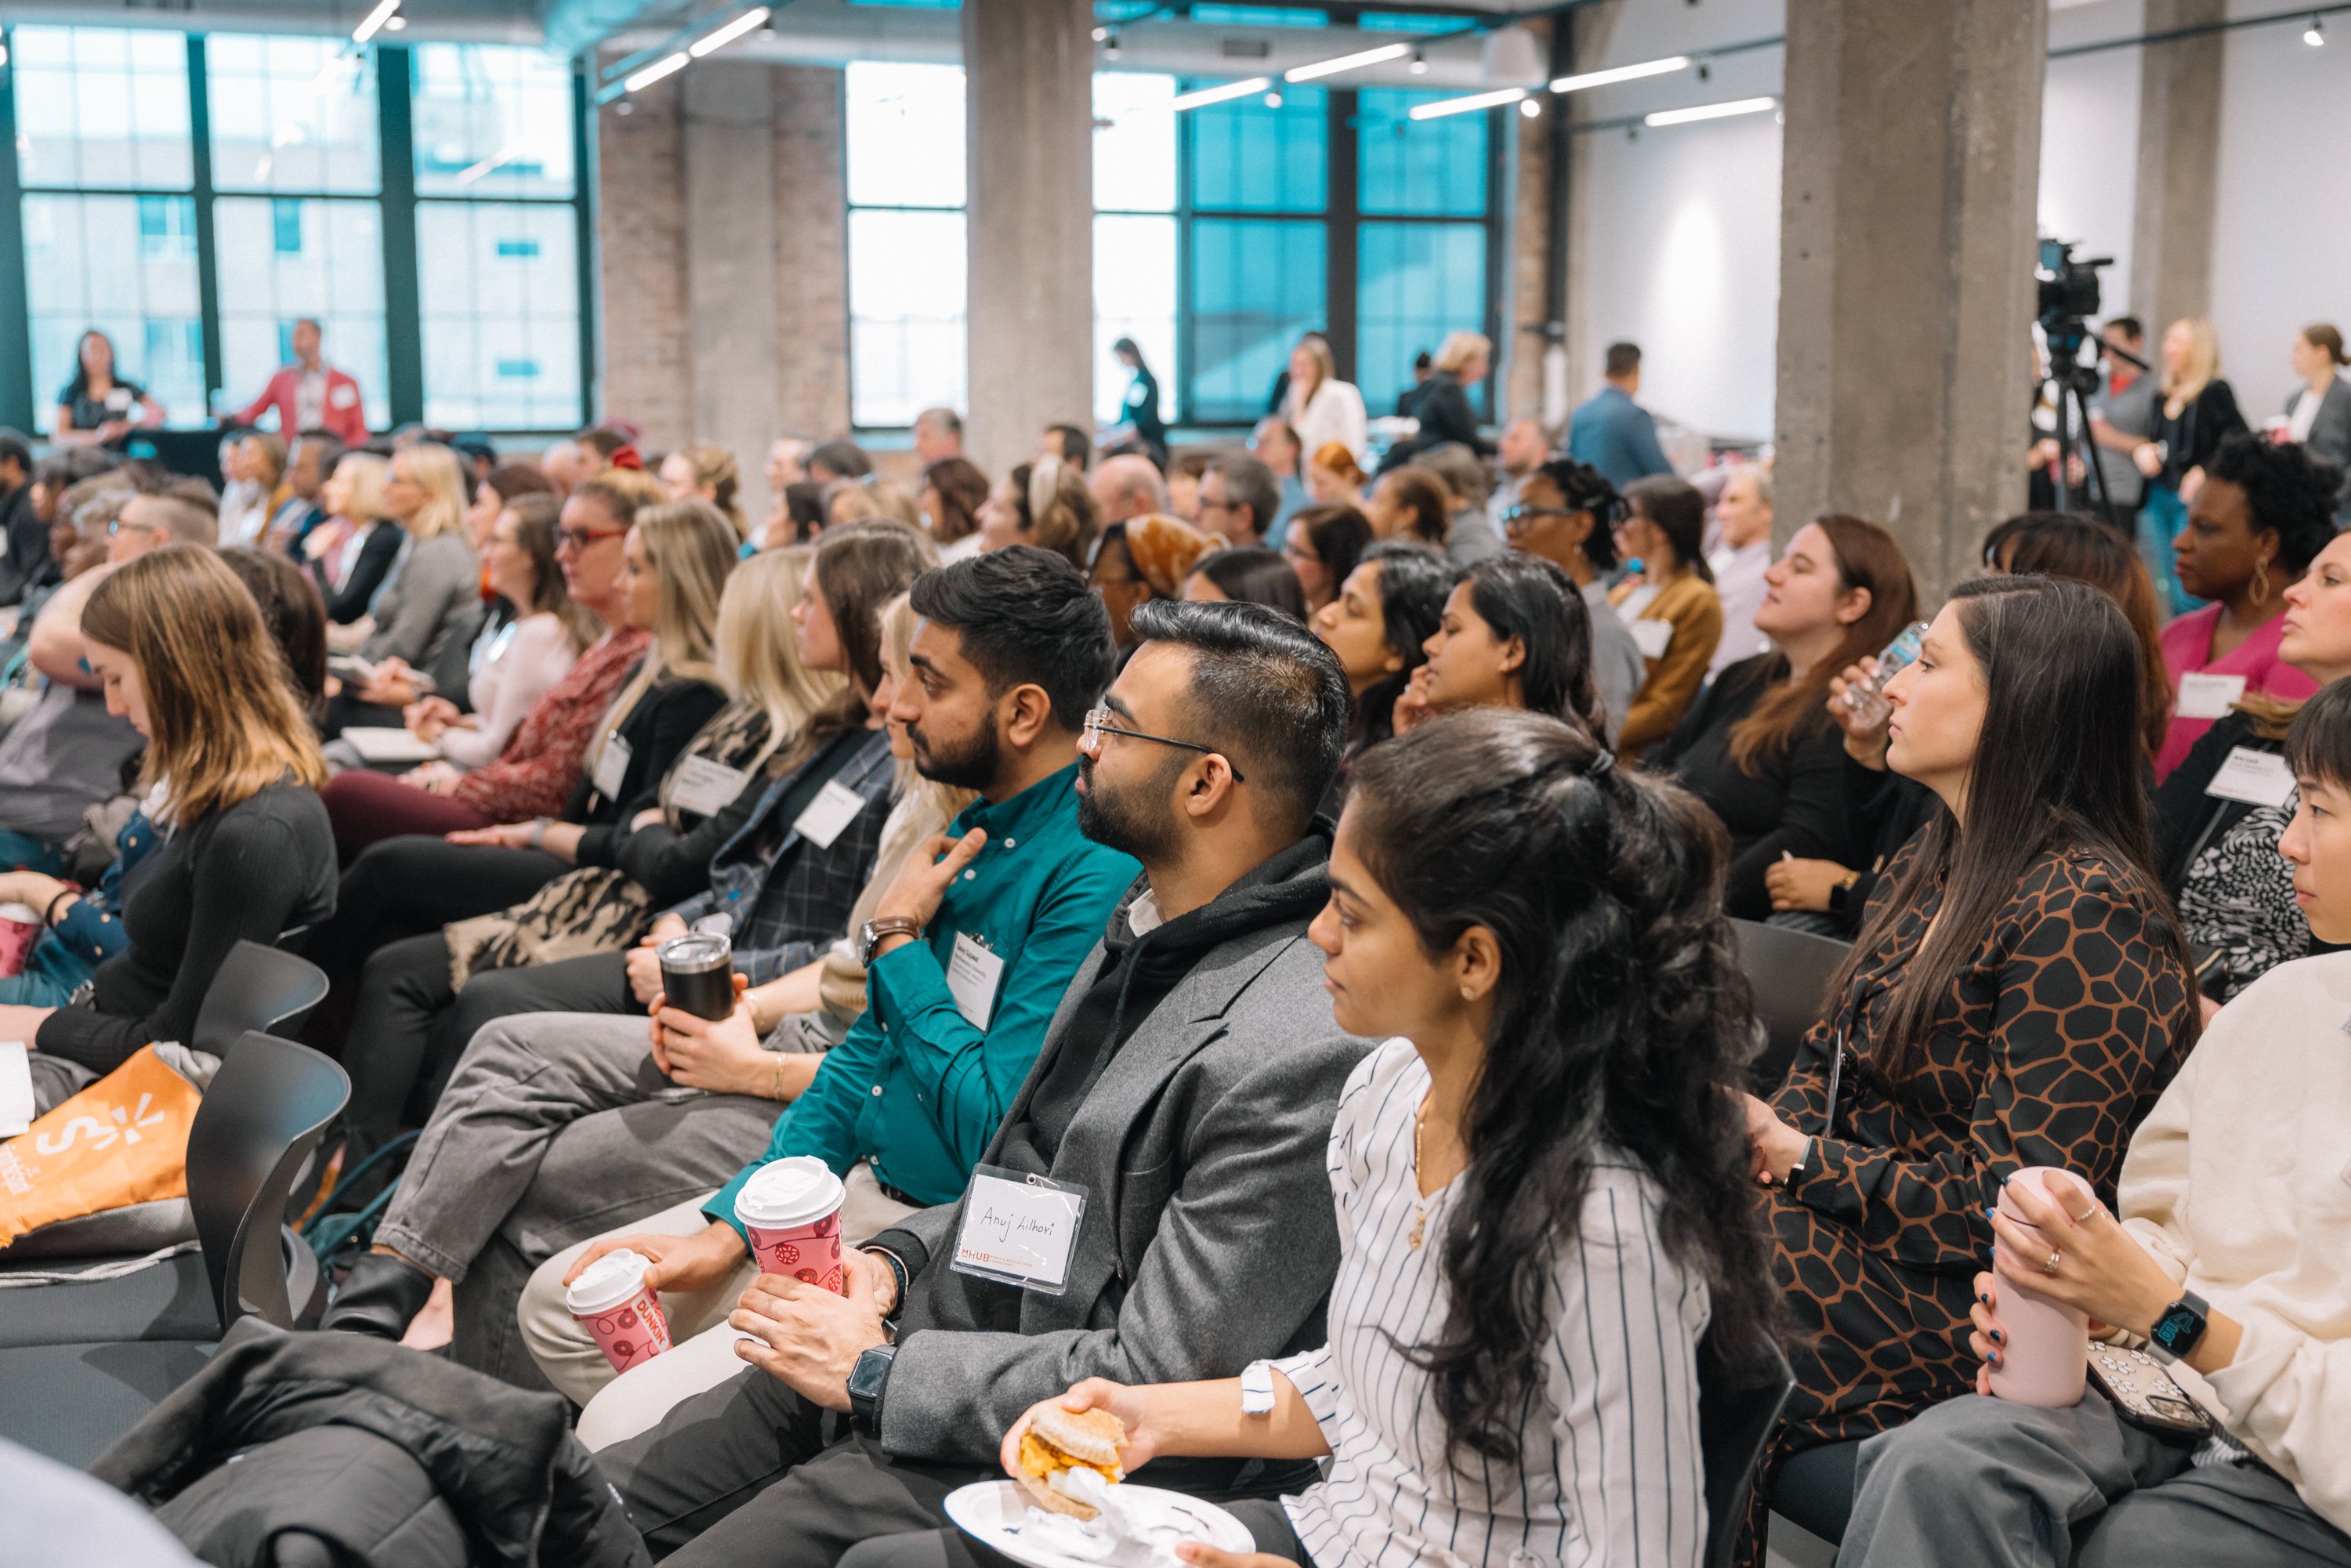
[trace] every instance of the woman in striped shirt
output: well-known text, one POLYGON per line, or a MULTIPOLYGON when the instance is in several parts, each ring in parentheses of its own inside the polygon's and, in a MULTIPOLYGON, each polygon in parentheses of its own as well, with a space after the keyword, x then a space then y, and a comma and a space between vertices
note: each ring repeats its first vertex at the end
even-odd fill
MULTIPOLYGON (((1731 940, 1719 906, 1723 847, 1701 808, 1672 787, 1631 777, 1579 730, 1535 714, 1486 708, 1437 720, 1364 756, 1332 855, 1332 900, 1312 927, 1341 1028, 1394 1039, 1362 1062, 1343 1096, 1328 1155, 1341 1247, 1325 1345, 1224 1381, 1131 1387, 1092 1379, 1062 1396, 1067 1408, 1107 1407, 1126 1422, 1129 1470, 1160 1456, 1332 1457, 1328 1479, 1296 1498, 1233 1505, 1267 1556, 1238 1560, 1195 1542, 1181 1552, 1200 1568, 1475 1563, 1507 1568, 1606 1563, 1693 1568, 1708 1535, 1698 1427, 1697 1344, 1708 1333, 1736 1364, 1765 1354, 1776 1306, 1749 1182, 1736 1097, 1750 1028, 1731 940)), ((1027 1416, 1004 1439, 1010 1469, 1027 1416)))

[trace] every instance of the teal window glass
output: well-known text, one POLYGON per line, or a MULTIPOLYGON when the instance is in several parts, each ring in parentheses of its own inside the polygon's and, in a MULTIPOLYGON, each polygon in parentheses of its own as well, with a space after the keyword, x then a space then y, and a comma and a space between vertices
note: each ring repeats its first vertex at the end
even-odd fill
POLYGON ((428 43, 414 47, 410 54, 415 188, 420 195, 485 199, 519 198, 569 199, 575 192, 571 80, 568 67, 534 47, 484 44, 428 43))
POLYGON ((1326 237, 1322 221, 1196 218, 1191 228, 1192 359, 1188 371, 1192 418, 1202 423, 1245 423, 1264 413, 1274 378, 1286 367, 1290 351, 1301 331, 1324 324, 1326 237))
POLYGON ((1190 19, 1195 23, 1216 26, 1299 28, 1327 26, 1329 20, 1328 12, 1314 8, 1235 4, 1195 4, 1189 7, 1190 19))
POLYGON ((223 34, 207 37, 204 47, 214 185, 223 191, 375 193, 381 183, 376 71, 370 61, 345 54, 343 39, 223 34))
POLYGON ((36 425, 45 434, 52 429, 59 392, 75 375, 78 340, 88 328, 104 331, 114 344, 117 374, 143 387, 177 423, 201 421, 204 406, 203 351, 193 197, 181 196, 87 195, 34 193, 23 197, 28 311, 36 425))
POLYGON ((1458 95, 1444 91, 1419 91, 1366 88, 1358 94, 1359 207, 1364 214, 1454 217, 1483 216, 1488 209, 1489 126, 1485 113, 1467 113, 1416 122, 1408 117, 1413 105, 1458 95))
POLYGON ((26 187, 188 191, 193 182, 185 36, 159 30, 24 26, 9 33, 16 107, 20 178, 26 187))
POLYGON ((1278 107, 1269 107, 1259 96, 1191 110, 1182 117, 1191 140, 1192 204, 1196 209, 1218 212, 1314 213, 1325 210, 1328 172, 1328 93, 1316 87, 1286 88, 1278 107))
POLYGON ((1462 31, 1469 25, 1460 16, 1419 13, 1367 11, 1359 15, 1353 26, 1363 30, 1433 35, 1449 34, 1462 31))
MULTIPOLYGON (((1434 352, 1448 331, 1486 329, 1487 228, 1482 223, 1365 223, 1358 230, 1357 381, 1368 408, 1381 413, 1393 408, 1397 395, 1411 383, 1411 360, 1422 349, 1434 352)), ((1489 402, 1490 380, 1469 391, 1482 416, 1489 402)))
POLYGON ((583 392, 578 330, 578 268, 574 209, 566 204, 420 202, 415 214, 423 337, 425 423, 459 429, 559 429, 578 419, 583 392))

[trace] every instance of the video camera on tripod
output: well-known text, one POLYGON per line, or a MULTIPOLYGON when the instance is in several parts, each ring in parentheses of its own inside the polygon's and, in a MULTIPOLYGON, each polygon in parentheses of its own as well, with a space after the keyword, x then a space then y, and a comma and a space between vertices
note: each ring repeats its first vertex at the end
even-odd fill
MULTIPOLYGON (((2043 384, 2053 384, 2060 455, 2053 479, 2057 510, 2071 509, 2066 463, 2089 438, 2091 428, 2087 400, 2102 384, 2095 361, 2084 362, 2081 350, 2091 337, 2090 319, 2101 309, 2100 268, 2112 265, 2112 256, 2076 257, 2074 243, 2043 237, 2039 242, 2036 318, 2046 344, 2048 372, 2043 384)), ((2102 513, 2111 502, 2104 475, 2091 452, 2085 454, 2085 477, 2102 513)), ((2100 348, 2147 371, 2146 361, 2107 342, 2100 348)))

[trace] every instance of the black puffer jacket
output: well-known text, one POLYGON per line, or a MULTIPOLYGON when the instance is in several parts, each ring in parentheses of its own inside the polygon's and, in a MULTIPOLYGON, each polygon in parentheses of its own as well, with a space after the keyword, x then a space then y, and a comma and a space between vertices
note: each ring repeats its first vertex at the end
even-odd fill
MULTIPOLYGON (((170 1396, 89 1468, 93 1474, 174 1521, 166 1505, 238 1456, 288 1437, 330 1427, 356 1429, 395 1446, 421 1469, 466 1538, 475 1563, 527 1568, 642 1568, 651 1561, 642 1540, 587 1452, 569 1432, 565 1404, 558 1396, 523 1391, 472 1370, 369 1336, 338 1332, 281 1333, 249 1319, 232 1332, 203 1372, 170 1396)), ((250 1484, 242 1476, 204 1485, 206 1522, 217 1525, 231 1501, 245 1518, 236 1535, 254 1545, 243 1562, 269 1564, 272 1510, 292 1528, 308 1528, 321 1516, 317 1484, 296 1467, 256 1465, 250 1484)), ((385 1532, 384 1568, 406 1568, 417 1559, 399 1552, 402 1531, 385 1532)), ((363 1463, 345 1472, 356 1478, 383 1473, 363 1463)))

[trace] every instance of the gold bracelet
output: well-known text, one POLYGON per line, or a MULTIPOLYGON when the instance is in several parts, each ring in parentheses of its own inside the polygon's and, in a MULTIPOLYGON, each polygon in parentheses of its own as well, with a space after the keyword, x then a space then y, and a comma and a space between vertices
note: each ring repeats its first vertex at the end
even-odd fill
POLYGON ((771 1070, 771 1099, 780 1102, 784 1099, 781 1090, 781 1065, 780 1053, 770 1053, 775 1057, 771 1070))

